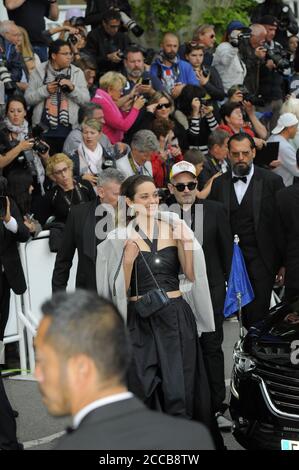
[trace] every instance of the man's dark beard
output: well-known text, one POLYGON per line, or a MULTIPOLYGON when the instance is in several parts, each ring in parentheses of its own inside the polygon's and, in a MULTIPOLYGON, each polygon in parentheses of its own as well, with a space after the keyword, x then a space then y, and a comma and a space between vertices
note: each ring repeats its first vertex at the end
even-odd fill
POLYGON ((233 171, 236 176, 244 176, 248 175, 251 169, 252 163, 248 164, 249 163, 238 163, 233 165, 233 171))
POLYGON ((174 61, 175 57, 176 59, 176 53, 167 53, 163 51, 163 56, 165 60, 166 58, 166 60, 171 62, 174 61))

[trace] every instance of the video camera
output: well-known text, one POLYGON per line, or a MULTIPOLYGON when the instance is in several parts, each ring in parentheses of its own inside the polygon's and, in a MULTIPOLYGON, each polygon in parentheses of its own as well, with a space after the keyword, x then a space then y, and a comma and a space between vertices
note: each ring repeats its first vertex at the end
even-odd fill
POLYGON ((284 51, 282 47, 278 46, 276 46, 272 48, 267 44, 266 43, 263 47, 267 50, 266 56, 266 60, 272 60, 274 63, 277 69, 277 71, 282 72, 286 69, 290 68, 290 63, 288 59, 287 58, 287 52, 284 51))
POLYGON ((0 176, 0 218, 4 218, 6 214, 7 210, 7 201, 6 197, 7 193, 7 179, 2 176, 0 176))
POLYGON ((12 94, 14 93, 17 87, 15 82, 12 80, 11 75, 7 68, 6 61, 3 57, 0 60, 0 81, 4 83, 5 92, 7 95, 12 94))
POLYGON ((244 86, 241 86, 237 89, 241 92, 243 96, 243 100, 252 103, 252 105, 257 106, 263 107, 266 104, 261 96, 262 95, 256 96, 255 95, 250 93, 248 89, 244 86))

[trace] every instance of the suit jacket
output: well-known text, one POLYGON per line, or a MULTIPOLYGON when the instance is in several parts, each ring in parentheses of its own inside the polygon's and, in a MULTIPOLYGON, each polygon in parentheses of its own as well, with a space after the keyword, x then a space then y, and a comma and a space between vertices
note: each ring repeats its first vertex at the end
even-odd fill
POLYGON ((91 290, 96 290, 96 277, 95 270, 96 248, 96 237, 95 232, 96 222, 96 218, 95 214, 96 208, 99 203, 99 198, 92 201, 77 205, 72 207, 65 226, 63 238, 61 246, 57 254, 52 280, 52 288, 54 292, 58 290, 65 290, 67 285, 75 251, 77 248, 78 256, 78 263, 76 281, 76 287, 91 290))
POLYGON ((204 449, 213 450, 214 446, 208 430, 200 423, 173 417, 147 409, 141 401, 134 397, 100 407, 88 414, 81 422, 77 429, 61 438, 55 450, 144 450, 148 449, 163 450, 177 449, 186 450, 199 450, 204 449))
MULTIPOLYGON (((275 234, 275 224, 277 207, 275 197, 276 192, 284 187, 282 178, 268 170, 255 166, 252 178, 253 186, 253 205, 254 227, 259 254, 265 265, 270 273, 274 274, 281 262, 278 250, 278 243, 275 234)), ((232 176, 231 172, 227 172, 214 180, 209 198, 223 203, 230 217, 230 207, 232 184, 232 176)))
POLYGON ((278 226, 281 230, 278 232, 280 249, 283 254, 286 269, 285 286, 299 289, 299 206, 299 185, 296 184, 283 189, 276 194, 278 213, 278 226))
POLYGON ((12 290, 18 295, 23 294, 27 288, 21 263, 19 255, 17 242, 26 242, 30 237, 30 233, 28 229, 24 224, 20 213, 16 205, 12 199, 10 199, 10 205, 11 215, 15 218, 18 225, 18 232, 15 234, 5 228, 3 221, 0 221, 0 269, 4 268, 5 275, 12 290))
MULTIPOLYGON (((205 258, 207 273, 214 313, 223 312, 225 292, 225 281, 228 280, 231 266, 233 241, 229 221, 223 204, 213 201, 199 199, 197 198, 195 202, 195 207, 203 207, 203 212, 197 211, 196 217, 198 216, 200 220, 192 224, 192 228, 198 241, 201 243, 205 258), (202 230, 199 229, 202 220, 202 230)), ((171 207, 172 204, 176 204, 175 196, 171 196, 167 201, 167 205, 171 207)))

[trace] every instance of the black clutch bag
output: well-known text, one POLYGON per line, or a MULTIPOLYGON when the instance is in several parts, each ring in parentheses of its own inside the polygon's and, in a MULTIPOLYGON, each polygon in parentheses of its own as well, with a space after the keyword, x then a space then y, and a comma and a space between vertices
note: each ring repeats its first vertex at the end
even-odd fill
POLYGON ((141 251, 139 252, 157 288, 151 290, 144 295, 139 299, 138 292, 137 269, 137 264, 135 261, 135 280, 137 300, 135 303, 135 308, 138 314, 143 318, 147 318, 154 314, 170 303, 170 300, 165 290, 159 286, 148 264, 141 251))

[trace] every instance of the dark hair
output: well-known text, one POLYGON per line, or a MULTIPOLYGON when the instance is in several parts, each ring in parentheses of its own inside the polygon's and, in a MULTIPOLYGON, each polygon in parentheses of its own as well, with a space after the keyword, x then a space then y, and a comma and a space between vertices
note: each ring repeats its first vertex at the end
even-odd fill
POLYGON ((0 196, 4 196, 7 195, 7 179, 4 177, 0 175, 0 196))
POLYGON ((152 124, 151 129, 158 139, 161 135, 162 136, 166 137, 169 132, 170 131, 174 129, 175 125, 173 121, 162 118, 158 118, 154 119, 152 124))
POLYGON ((224 144, 225 139, 228 139, 230 136, 230 134, 226 131, 222 129, 214 129, 216 130, 212 131, 208 138, 208 149, 211 149, 214 145, 218 145, 220 146, 224 144))
POLYGON ((121 23, 121 17, 119 11, 118 11, 114 9, 110 9, 105 11, 104 12, 101 18, 105 23, 109 22, 111 20, 115 20, 115 19, 120 21, 121 23))
POLYGON ((141 53, 143 56, 144 58, 144 52, 137 44, 135 45, 131 45, 126 48, 124 52, 124 58, 127 59, 128 54, 131 53, 141 53))
POLYGON ((5 114, 7 115, 9 107, 12 101, 13 102, 17 102, 21 103, 26 111, 27 111, 27 104, 25 98, 21 95, 13 95, 8 98, 5 109, 5 114))
POLYGON ((22 216, 30 212, 32 197, 29 193, 29 189, 32 184, 33 186, 33 180, 32 176, 30 172, 23 169, 17 169, 9 172, 7 176, 8 186, 8 195, 12 197, 17 205, 19 209, 22 216))
POLYGON ((298 46, 295 52, 294 58, 294 62, 293 64, 295 72, 299 73, 299 48, 298 46))
POLYGON ((62 47, 67 46, 71 49, 69 44, 68 42, 61 39, 56 39, 58 40, 53 41, 49 44, 48 57, 50 61, 52 57, 52 54, 57 54, 60 50, 62 47))
POLYGON ((190 53, 195 50, 202 50, 204 53, 205 48, 204 45, 197 43, 199 42, 194 41, 190 41, 185 43, 185 55, 190 53))
POLYGON ((190 116, 192 111, 192 107, 191 103, 194 98, 199 98, 200 100, 204 97, 206 93, 204 89, 202 87, 195 85, 186 85, 183 89, 177 101, 177 109, 178 109, 188 117, 190 116))
POLYGON ((127 197, 131 200, 133 200, 136 193, 137 187, 146 182, 150 182, 154 184, 155 184, 153 178, 149 176, 145 175, 133 175, 129 177, 122 183, 120 191, 121 195, 127 197))
POLYGON ((220 109, 220 114, 223 121, 226 125, 226 117, 230 117, 233 111, 238 108, 241 109, 242 105, 240 103, 234 102, 227 102, 223 104, 220 109))
POLYGON ((99 104, 90 102, 88 103, 83 104, 85 105, 80 106, 78 113, 78 123, 81 125, 85 118, 92 118, 93 116, 93 112, 97 109, 102 109, 102 106, 99 104))
POLYGON ((79 289, 72 293, 60 292, 55 293, 52 298, 44 303, 41 308, 44 315, 52 320, 45 336, 45 341, 53 345, 56 351, 66 360, 78 354, 85 354, 93 360, 101 378, 107 379, 113 377, 118 377, 120 382, 124 383, 131 358, 131 350, 130 343, 123 320, 118 310, 113 303, 99 296, 93 292, 79 289))
POLYGON ((255 149, 256 148, 254 140, 250 135, 244 132, 242 132, 234 134, 229 138, 228 143, 228 148, 230 151, 231 142, 234 141, 240 142, 246 139, 250 142, 250 145, 251 149, 255 149))
POLYGON ((80 59, 76 61, 76 66, 82 70, 83 72, 87 69, 93 70, 95 71, 97 70, 97 66, 95 61, 93 61, 93 59, 89 57, 80 57, 80 59))
POLYGON ((184 160, 194 165, 195 166, 198 164, 203 163, 206 161, 206 157, 205 156, 200 150, 194 149, 190 149, 186 151, 184 155, 184 160))

